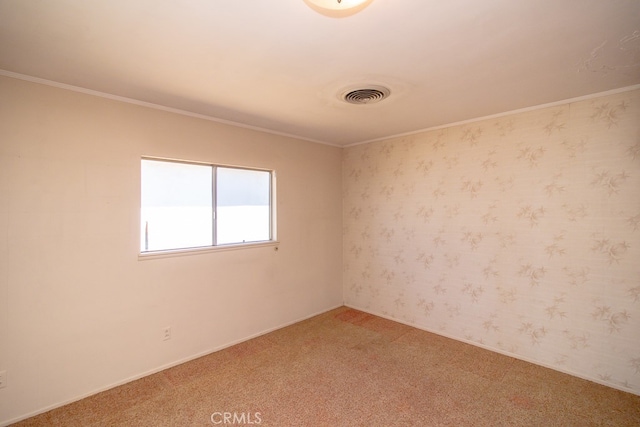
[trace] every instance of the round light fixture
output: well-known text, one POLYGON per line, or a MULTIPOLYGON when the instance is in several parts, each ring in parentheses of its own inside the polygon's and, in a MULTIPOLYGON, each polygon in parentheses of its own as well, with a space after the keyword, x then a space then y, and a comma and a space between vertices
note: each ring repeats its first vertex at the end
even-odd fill
POLYGON ((354 14, 360 11, 369 5, 374 0, 303 0, 307 5, 314 10, 326 16, 337 18, 349 16, 354 14))

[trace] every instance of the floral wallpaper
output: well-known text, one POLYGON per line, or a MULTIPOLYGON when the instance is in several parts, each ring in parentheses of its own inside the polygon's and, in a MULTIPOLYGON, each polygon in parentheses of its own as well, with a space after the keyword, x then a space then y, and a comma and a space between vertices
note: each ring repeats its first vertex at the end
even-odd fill
POLYGON ((346 148, 344 160, 344 270, 345 304, 395 319, 435 332, 479 345, 619 388, 640 395, 640 89, 623 93, 346 148))

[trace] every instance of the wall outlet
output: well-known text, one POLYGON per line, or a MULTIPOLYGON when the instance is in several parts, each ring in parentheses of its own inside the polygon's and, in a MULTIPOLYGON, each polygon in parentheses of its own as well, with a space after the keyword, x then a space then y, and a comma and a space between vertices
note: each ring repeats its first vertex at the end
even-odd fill
POLYGON ((163 340, 166 340, 164 341, 171 339, 171 327, 168 326, 163 328, 163 340))
POLYGON ((7 385, 7 371, 5 370, 1 371, 0 372, 0 388, 5 388, 7 385))

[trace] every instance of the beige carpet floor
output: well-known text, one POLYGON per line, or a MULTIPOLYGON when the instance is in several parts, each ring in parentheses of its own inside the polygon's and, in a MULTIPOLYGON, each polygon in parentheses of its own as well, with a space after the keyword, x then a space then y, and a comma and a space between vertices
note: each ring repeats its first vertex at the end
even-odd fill
POLYGON ((640 397, 511 358, 348 308, 343 307, 305 321, 20 422, 19 426, 341 426, 640 426, 640 397))

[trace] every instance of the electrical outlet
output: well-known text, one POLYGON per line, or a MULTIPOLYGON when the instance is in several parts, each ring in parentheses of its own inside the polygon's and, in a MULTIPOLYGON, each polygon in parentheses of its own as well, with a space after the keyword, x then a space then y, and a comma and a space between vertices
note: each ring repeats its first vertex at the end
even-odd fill
POLYGON ((163 340, 166 340, 164 341, 171 339, 171 327, 167 326, 168 327, 163 328, 163 340))
POLYGON ((7 371, 5 370, 1 371, 0 372, 0 388, 5 388, 7 385, 7 371))

